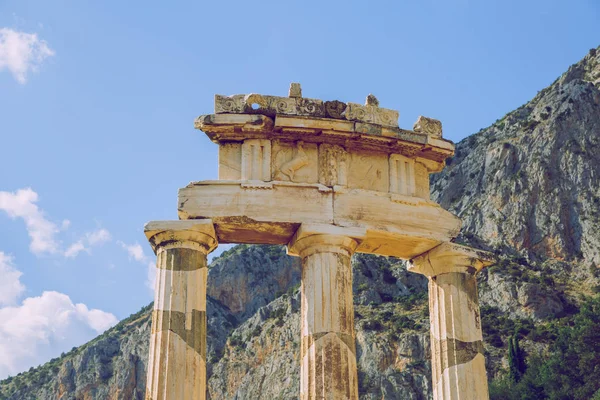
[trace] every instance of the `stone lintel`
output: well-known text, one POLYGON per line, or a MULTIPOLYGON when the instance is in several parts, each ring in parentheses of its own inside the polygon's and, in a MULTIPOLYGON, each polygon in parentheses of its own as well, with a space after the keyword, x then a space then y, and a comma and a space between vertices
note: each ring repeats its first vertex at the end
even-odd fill
POLYGON ((408 270, 415 273, 419 273, 430 277, 434 277, 442 274, 454 272, 475 274, 485 267, 492 265, 497 261, 492 253, 472 248, 454 243, 446 242, 421 255, 410 260, 408 266, 408 270))
POLYGON ((448 151, 454 152, 455 146, 453 143, 448 141, 444 139, 432 137, 428 137, 427 142, 427 144, 433 148, 440 149, 444 149, 448 151))
POLYGON ((310 118, 298 116, 276 116, 275 121, 274 128, 298 128, 322 130, 328 130, 344 132, 355 132, 355 122, 351 121, 323 118, 310 118))
MULTIPOLYGON (((235 132, 239 133, 266 133, 272 131, 274 123, 273 119, 263 115, 247 114, 211 114, 207 115, 202 115, 197 118, 194 123, 195 128, 215 134, 222 133, 231 133, 235 132)), ((218 137, 209 135, 212 141, 218 137)))
POLYGON ((460 228, 460 220, 434 202, 405 195, 347 188, 338 186, 328 187, 318 184, 300 184, 275 180, 267 187, 245 187, 243 181, 206 181, 193 183, 179 190, 179 217, 183 220, 210 218, 214 224, 219 243, 252 243, 289 244, 294 234, 307 236, 319 234, 341 235, 352 238, 359 243, 355 251, 409 259, 415 257, 456 236, 460 228))
POLYGON ((175 221, 152 221, 147 223, 144 228, 144 232, 151 245, 154 252, 157 253, 160 249, 168 246, 179 247, 192 247, 207 254, 211 252, 216 248, 218 244, 213 222, 209 219, 193 219, 195 220, 175 221))

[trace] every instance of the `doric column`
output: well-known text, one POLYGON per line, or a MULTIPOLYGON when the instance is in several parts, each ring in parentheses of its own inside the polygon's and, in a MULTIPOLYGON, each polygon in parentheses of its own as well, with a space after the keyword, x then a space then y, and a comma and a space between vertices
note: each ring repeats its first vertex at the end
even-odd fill
POLYGON ((493 264, 493 257, 488 253, 452 243, 445 243, 414 259, 409 264, 408 270, 425 275, 429 278, 429 302, 433 392, 433 400, 484 400, 489 398, 477 288, 476 273, 484 267, 493 264))
POLYGON ((147 378, 146 400, 193 400, 206 398, 206 302, 207 254, 216 248, 217 242, 212 220, 189 220, 187 221, 168 221, 150 222, 145 227, 145 232, 157 257, 157 270, 154 307, 152 321, 147 378))
POLYGON ((323 399, 358 399, 358 389, 354 323, 351 257, 357 245, 357 241, 347 236, 328 234, 312 234, 301 238, 297 233, 288 246, 288 254, 300 256, 302 261, 301 308, 301 375, 300 400, 323 399))

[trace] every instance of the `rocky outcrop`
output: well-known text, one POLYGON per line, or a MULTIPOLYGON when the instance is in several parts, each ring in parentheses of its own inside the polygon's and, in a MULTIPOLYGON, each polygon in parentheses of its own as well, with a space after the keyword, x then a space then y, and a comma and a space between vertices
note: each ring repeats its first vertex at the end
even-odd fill
MULTIPOLYGON (((353 263, 355 292, 359 386, 361 398, 368 399, 394 398, 403 399, 426 399, 430 390, 430 367, 427 360, 429 354, 427 324, 423 320, 425 304, 426 279, 407 272, 403 262, 382 257, 357 255, 353 263), (361 304, 364 297, 356 287, 364 287, 373 292, 378 301, 365 305, 361 304), (393 298, 408 297, 420 294, 417 300, 399 307, 393 298), (416 326, 413 319, 422 321, 416 326)), ((300 316, 299 290, 284 295, 259 310, 231 333, 223 358, 217 363, 209 380, 209 392, 212 399, 256 399, 260 398, 297 399, 299 386, 300 316)))
POLYGON ((208 290, 208 295, 219 301, 229 308, 232 313, 241 319, 245 319, 251 316, 261 307, 266 305, 299 282, 300 276, 300 259, 286 256, 284 247, 278 246, 262 246, 260 247, 244 245, 235 247, 211 262, 208 290))
MULTIPOLYGON (((575 312, 579 295, 600 290, 600 236, 600 88, 600 48, 592 51, 531 101, 480 132, 458 143, 456 155, 444 171, 432 178, 432 198, 463 218, 463 232, 457 240, 494 251, 500 256, 499 264, 480 273, 479 288, 488 372, 491 377, 506 366, 506 338, 516 332, 532 332, 521 340, 526 353, 542 354, 552 336, 545 333, 544 327, 556 318, 575 312)), ((279 246, 237 246, 213 261, 209 274, 208 388, 211 399, 297 399, 299 384, 299 260, 287 257, 279 246)), ((431 397, 427 297, 427 279, 407 272, 403 261, 359 254, 352 259, 360 399, 427 399, 431 397)), ((0 399, 142 399, 144 393, 150 319, 149 307, 127 319, 89 343, 28 372, 0 382, 0 399)))
POLYGON ((600 232, 597 228, 600 219, 600 84, 600 51, 594 50, 550 86, 542 91, 531 101, 500 119, 490 127, 458 143, 455 156, 444 171, 432 179, 432 197, 444 207, 460 216, 463 221, 463 234, 488 246, 509 253, 516 253, 541 260, 550 259, 600 265, 600 232))
POLYGON ((480 305, 494 307, 513 318, 531 318, 537 321, 554 317, 559 317, 564 315, 565 309, 564 301, 556 291, 546 287, 539 283, 521 282, 509 279, 498 273, 487 273, 487 285, 481 287, 480 292, 480 305))

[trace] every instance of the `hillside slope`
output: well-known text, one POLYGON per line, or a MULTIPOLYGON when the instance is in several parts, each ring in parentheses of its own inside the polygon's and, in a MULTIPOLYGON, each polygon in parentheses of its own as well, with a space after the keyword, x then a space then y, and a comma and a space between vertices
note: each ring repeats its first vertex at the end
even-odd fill
MULTIPOLYGON (((530 102, 457 144, 457 152, 445 170, 432 179, 432 197, 464 220, 460 241, 497 252, 501 262, 480 274, 480 294, 489 377, 500 381, 508 372, 508 337, 518 337, 526 354, 545 354, 552 351, 560 327, 578 317, 583 296, 600 291, 598 268, 600 257, 600 154, 600 49, 593 50, 530 102)), ((278 246, 237 246, 212 262, 209 277, 208 388, 211 399, 296 399, 299 385, 299 263, 278 246)), ((360 399, 427 399, 431 397, 426 279, 407 272, 403 262, 383 257, 356 255, 353 259, 360 399)), ((0 399, 143 399, 151 308, 145 308, 94 340, 42 366, 0 382, 0 399)))

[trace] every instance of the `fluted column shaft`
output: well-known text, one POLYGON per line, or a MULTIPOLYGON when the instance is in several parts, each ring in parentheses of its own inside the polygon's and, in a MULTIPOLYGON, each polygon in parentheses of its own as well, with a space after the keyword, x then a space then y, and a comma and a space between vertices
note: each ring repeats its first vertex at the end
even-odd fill
POLYGON ((148 365, 146 400, 193 400, 206 398, 206 302, 207 254, 217 246, 212 222, 182 221, 174 221, 166 223, 151 223, 146 226, 146 232, 157 256, 157 272, 148 365))
POLYGON ((483 267, 492 263, 491 254, 450 243, 440 246, 427 253, 412 260, 408 267, 410 271, 421 273, 429 277, 429 300, 432 377, 434 400, 487 400, 489 396, 477 288, 476 273, 483 267))
POLYGON ((326 399, 358 399, 358 388, 354 322, 351 257, 358 243, 352 239, 344 236, 319 234, 300 239, 290 244, 302 260, 301 309, 301 373, 300 396, 301 400, 326 399))
POLYGON ((434 399, 464 399, 483 400, 489 398, 484 354, 482 333, 475 275, 471 273, 451 272, 429 278, 430 333, 432 354, 432 374, 434 399))

